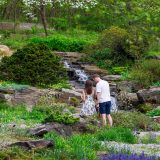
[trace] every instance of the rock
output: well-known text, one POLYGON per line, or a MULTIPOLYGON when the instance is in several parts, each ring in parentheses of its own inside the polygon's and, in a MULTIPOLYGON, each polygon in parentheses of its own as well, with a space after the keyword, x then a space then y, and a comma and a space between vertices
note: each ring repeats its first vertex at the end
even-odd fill
POLYGON ((4 88, 0 88, 0 93, 9 94, 14 94, 15 92, 15 90, 13 89, 4 88))
POLYGON ((117 99, 118 97, 118 105, 119 109, 123 109, 128 110, 132 109, 139 104, 139 100, 136 93, 121 92, 119 93, 117 99))
POLYGON ((86 72, 87 73, 90 75, 96 74, 94 73, 101 75, 99 76, 103 76, 107 74, 107 71, 103 69, 101 69, 95 65, 91 65, 87 64, 89 65, 85 64, 87 65, 81 65, 81 66, 86 72))
POLYGON ((53 147, 54 145, 55 144, 51 141, 45 140, 36 140, 32 141, 22 141, 14 143, 8 146, 19 146, 23 148, 31 150, 31 149, 44 148, 53 147))
POLYGON ((121 81, 117 83, 117 89, 120 93, 120 91, 132 93, 134 89, 133 83, 129 81, 121 81))
POLYGON ((70 62, 76 62, 81 59, 81 58, 83 54, 84 53, 72 52, 53 52, 55 53, 61 57, 62 57, 66 60, 70 62))
POLYGON ((153 118, 155 122, 160 123, 160 116, 154 116, 153 118))
POLYGON ((12 98, 12 102, 13 106, 15 104, 24 104, 30 107, 31 109, 32 107, 32 106, 36 105, 38 101, 38 98, 44 93, 40 91, 42 90, 32 87, 28 89, 24 89, 20 91, 16 92, 12 98))
POLYGON ((137 93, 138 98, 141 103, 148 102, 158 104, 160 104, 160 87, 152 87, 148 89, 139 90, 137 93))
POLYGON ((101 78, 105 80, 108 81, 120 81, 121 79, 121 75, 108 75, 101 78))
POLYGON ((148 56, 147 59, 151 59, 160 60, 160 56, 156 55, 154 56, 148 56))
POLYGON ((5 56, 11 56, 12 54, 11 50, 9 49, 10 48, 4 45, 0 45, 0 56, 1 58, 5 56))
MULTIPOLYGON (((34 136, 39 136, 41 137, 45 134, 52 131, 52 132, 56 132, 58 134, 66 137, 67 136, 71 136, 72 134, 76 132, 77 133, 89 133, 93 132, 92 130, 87 127, 88 123, 94 123, 89 120, 83 121, 82 119, 82 121, 73 125, 66 125, 54 122, 50 123, 48 123, 41 125, 38 126, 29 130, 28 133, 34 136)), ((94 121, 95 125, 97 125, 99 124, 95 124, 97 123, 95 122, 94 121)))
POLYGON ((71 126, 63 125, 65 124, 53 123, 49 123, 42 125, 38 126, 35 128, 29 130, 29 134, 36 136, 40 136, 40 137, 47 133, 51 131, 53 131, 59 134, 59 135, 66 136, 71 136, 72 132, 72 130, 71 126))

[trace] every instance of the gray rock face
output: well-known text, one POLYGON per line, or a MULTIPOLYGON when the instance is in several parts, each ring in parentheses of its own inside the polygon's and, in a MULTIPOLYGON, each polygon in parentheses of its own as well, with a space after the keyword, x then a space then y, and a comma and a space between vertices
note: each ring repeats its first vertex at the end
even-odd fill
POLYGON ((118 105, 119 109, 122 109, 129 110, 133 108, 139 104, 139 100, 136 93, 121 92, 120 92, 118 96, 118 105))
POLYGON ((108 81, 117 81, 121 80, 121 75, 108 75, 101 78, 105 80, 108 81))
POLYGON ((31 150, 30 149, 44 148, 53 147, 54 145, 55 144, 51 141, 45 140, 35 140, 33 141, 22 141, 11 144, 10 146, 19 146, 23 148, 31 150))
POLYGON ((137 94, 139 101, 143 103, 144 102, 148 102, 158 104, 160 104, 160 87, 152 87, 148 89, 139 90, 137 93, 137 94))

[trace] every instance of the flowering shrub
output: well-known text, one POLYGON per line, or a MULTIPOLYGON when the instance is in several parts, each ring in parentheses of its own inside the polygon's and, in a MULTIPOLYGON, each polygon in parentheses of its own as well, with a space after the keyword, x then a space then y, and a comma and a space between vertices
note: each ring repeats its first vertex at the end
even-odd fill
POLYGON ((129 155, 125 154, 118 154, 106 155, 101 157, 101 160, 156 160, 156 157, 152 156, 146 156, 142 153, 141 155, 133 154, 129 155))

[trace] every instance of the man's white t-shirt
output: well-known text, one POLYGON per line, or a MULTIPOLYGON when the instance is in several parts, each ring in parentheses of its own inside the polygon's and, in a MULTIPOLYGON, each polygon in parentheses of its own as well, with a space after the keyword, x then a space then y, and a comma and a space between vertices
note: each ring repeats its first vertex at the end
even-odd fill
POLYGON ((109 83, 107 81, 101 80, 96 84, 96 91, 97 93, 101 93, 99 103, 108 102, 106 101, 111 101, 110 92, 109 83))

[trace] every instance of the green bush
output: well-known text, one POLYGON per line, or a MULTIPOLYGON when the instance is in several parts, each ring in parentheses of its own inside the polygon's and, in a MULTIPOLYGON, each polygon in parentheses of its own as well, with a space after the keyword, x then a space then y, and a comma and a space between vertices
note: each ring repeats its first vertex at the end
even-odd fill
POLYGON ((136 139, 131 130, 127 128, 117 127, 118 128, 113 128, 107 129, 109 128, 104 129, 101 131, 97 133, 97 139, 100 141, 113 141, 122 142, 131 143, 135 143, 136 141, 136 139))
POLYGON ((43 43, 47 45, 51 50, 62 51, 72 51, 70 52, 78 51, 78 52, 82 51, 85 45, 87 45, 87 42, 83 40, 74 39, 68 38, 61 36, 56 36, 58 37, 54 37, 42 38, 36 37, 31 39, 31 42, 35 44, 43 43))
POLYGON ((152 105, 148 103, 149 104, 145 103, 147 104, 141 104, 137 106, 138 111, 143 112, 141 113, 146 113, 152 110, 153 108, 153 106, 152 105))
POLYGON ((66 71, 63 67, 63 66, 60 62, 60 58, 53 53, 43 44, 29 44, 23 48, 18 50, 10 57, 5 57, 2 59, 2 63, 0 65, 0 78, 3 80, 16 81, 14 82, 30 84, 34 86, 39 85, 48 85, 56 83, 61 79, 66 77, 66 71))
MULTIPOLYGON (((105 60, 109 60, 111 61, 110 66, 121 66, 130 65, 136 60, 144 56, 143 55, 143 54, 147 48, 147 43, 144 35, 141 34, 141 32, 136 31, 136 36, 134 35, 135 33, 131 30, 129 33, 127 30, 117 27, 114 26, 109 29, 105 29, 100 36, 99 39, 96 44, 89 46, 87 50, 88 50, 88 53, 92 53, 87 56, 92 56, 93 53, 93 57, 98 55, 99 54, 101 58, 103 54, 103 62, 105 62, 105 60), (109 54, 106 54, 106 47, 107 48, 109 48, 110 52, 107 52, 109 54)), ((99 63, 99 58, 96 62, 96 59, 95 62, 99 63)))
POLYGON ((132 67, 131 71, 129 75, 130 79, 134 81, 136 83, 142 87, 147 87, 160 80, 160 61, 156 60, 145 60, 139 63, 132 67))
POLYGON ((149 117, 139 112, 118 112, 120 113, 116 113, 112 114, 112 115, 114 122, 114 126, 116 127, 120 127, 129 128, 133 130, 135 129, 138 130, 159 130, 160 128, 160 126, 156 123, 149 117))
POLYGON ((56 122, 66 124, 74 124, 79 121, 79 118, 74 118, 71 114, 67 113, 63 113, 59 111, 52 111, 49 115, 49 116, 45 118, 44 123, 51 122, 56 122))

